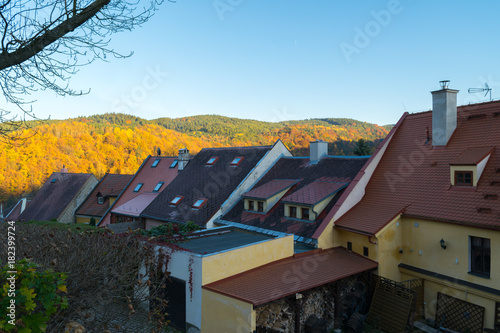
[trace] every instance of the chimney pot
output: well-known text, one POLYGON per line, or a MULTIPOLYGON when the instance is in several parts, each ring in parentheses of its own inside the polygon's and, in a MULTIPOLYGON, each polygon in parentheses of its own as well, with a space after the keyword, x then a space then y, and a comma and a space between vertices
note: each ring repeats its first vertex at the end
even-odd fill
POLYGON ((448 142, 451 136, 455 130, 457 125, 457 94, 460 90, 453 90, 448 88, 449 80, 440 81, 441 90, 433 91, 431 92, 433 101, 432 116, 432 142, 433 146, 445 146, 448 142))
POLYGON ((310 142, 310 163, 313 164, 317 163, 322 157, 328 154, 328 143, 324 141, 320 140, 317 140, 313 142, 310 142))

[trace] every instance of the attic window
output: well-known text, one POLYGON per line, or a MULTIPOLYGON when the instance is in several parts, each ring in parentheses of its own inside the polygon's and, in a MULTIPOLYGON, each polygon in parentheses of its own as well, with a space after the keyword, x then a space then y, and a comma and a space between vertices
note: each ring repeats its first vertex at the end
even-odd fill
POLYGON ((176 196, 170 203, 171 205, 175 205, 176 206, 183 200, 184 196, 176 196))
POLYGON ((215 163, 218 159, 218 157, 211 157, 206 163, 206 165, 214 165, 215 163))
POLYGON ((178 160, 174 160, 171 164, 169 168, 175 168, 177 166, 178 162, 178 160))
POLYGON ((55 183, 57 180, 57 178, 53 178, 51 182, 51 183, 55 183))
POLYGON ((203 199, 198 199, 192 206, 192 208, 199 209, 204 206, 204 204, 209 200, 207 199, 201 198, 203 199))
POLYGON ((460 186, 472 186, 473 176, 473 172, 471 171, 455 171, 455 185, 460 186))
POLYGON ((138 183, 133 192, 139 192, 143 185, 143 183, 138 183))
POLYGON ((244 158, 245 157, 237 157, 235 158, 231 161, 230 166, 236 166, 240 164, 244 158))
POLYGON ((104 204, 104 197, 100 196, 98 196, 97 199, 97 203, 100 205, 104 204))
POLYGON ((160 163, 161 159, 156 159, 151 166, 151 168, 156 168, 159 163, 160 163))
POLYGON ((165 182, 159 182, 154 189, 153 192, 158 192, 164 183, 165 182))

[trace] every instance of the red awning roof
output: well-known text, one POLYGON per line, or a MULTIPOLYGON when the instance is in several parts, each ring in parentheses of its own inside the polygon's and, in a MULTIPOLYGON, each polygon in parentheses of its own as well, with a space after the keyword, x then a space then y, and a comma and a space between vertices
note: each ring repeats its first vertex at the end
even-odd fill
POLYGON ((325 250, 321 250, 300 254, 262 266, 235 276, 206 285, 203 288, 256 305, 261 305, 275 300, 320 286, 360 273, 374 269, 378 266, 376 262, 340 247, 325 250))
POLYGON ((270 181, 247 192, 242 196, 245 197, 267 199, 275 195, 284 190, 289 188, 294 185, 300 181, 299 179, 276 179, 270 181))

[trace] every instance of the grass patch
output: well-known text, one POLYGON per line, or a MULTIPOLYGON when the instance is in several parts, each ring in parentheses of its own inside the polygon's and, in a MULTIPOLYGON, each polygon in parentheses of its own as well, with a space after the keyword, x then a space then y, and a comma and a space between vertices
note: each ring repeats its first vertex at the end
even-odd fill
POLYGON ((73 231, 80 232, 85 232, 86 230, 105 231, 101 228, 82 223, 78 224, 69 224, 61 223, 55 220, 51 220, 49 221, 33 221, 25 222, 25 224, 28 224, 41 226, 59 229, 63 229, 65 230, 69 229, 73 231))

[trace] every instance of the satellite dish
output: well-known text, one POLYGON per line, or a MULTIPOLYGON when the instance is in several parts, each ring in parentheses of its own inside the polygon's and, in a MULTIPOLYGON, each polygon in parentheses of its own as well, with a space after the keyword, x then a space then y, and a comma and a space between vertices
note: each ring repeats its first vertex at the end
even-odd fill
POLYGON ((468 91, 470 93, 474 93, 485 92, 484 98, 485 97, 488 95, 489 92, 490 96, 490 102, 492 99, 491 95, 492 87, 491 89, 487 83, 484 84, 485 87, 483 88, 469 88, 468 91))

